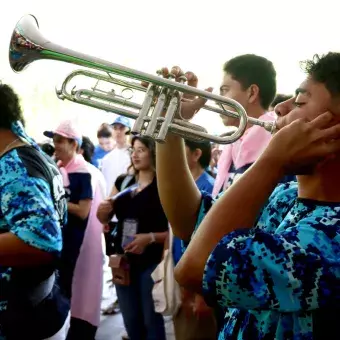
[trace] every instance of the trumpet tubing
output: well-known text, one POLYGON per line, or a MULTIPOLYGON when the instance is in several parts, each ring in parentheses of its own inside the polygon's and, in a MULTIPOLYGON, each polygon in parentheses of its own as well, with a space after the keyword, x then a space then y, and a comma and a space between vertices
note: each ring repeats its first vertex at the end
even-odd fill
POLYGON ((221 144, 233 143, 243 135, 248 123, 261 126, 271 132, 275 129, 275 123, 262 121, 247 116, 243 107, 236 101, 186 85, 184 77, 181 82, 149 74, 71 50, 51 42, 40 33, 38 22, 34 16, 28 15, 21 18, 16 25, 12 34, 9 49, 9 60, 11 68, 16 72, 22 71, 31 63, 36 60, 47 59, 75 64, 85 68, 98 70, 102 73, 85 70, 77 70, 68 75, 62 84, 60 89, 56 91, 58 98, 125 116, 135 120, 132 132, 153 138, 158 142, 164 142, 168 131, 188 139, 199 141, 205 140, 221 144), (218 107, 206 105, 202 108, 221 115, 239 118, 239 126, 237 130, 227 135, 216 136, 208 133, 205 128, 176 117, 183 99, 183 95, 189 95, 213 101, 218 107), (132 90, 141 92, 144 98, 142 103, 137 103, 114 92, 100 90, 96 86, 89 89, 73 89, 69 92, 68 87, 73 78, 80 75, 100 81, 124 87, 123 91, 132 90), (145 82, 149 84, 147 88, 136 82, 145 82), (231 107, 235 112, 224 109, 224 106, 231 107), (117 76, 130 79, 124 80, 117 78, 117 76))

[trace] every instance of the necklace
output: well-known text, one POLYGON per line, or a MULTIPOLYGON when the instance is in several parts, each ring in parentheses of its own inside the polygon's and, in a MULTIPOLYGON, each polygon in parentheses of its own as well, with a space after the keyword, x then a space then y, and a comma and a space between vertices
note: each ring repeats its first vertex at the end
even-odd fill
POLYGON ((7 152, 10 147, 20 140, 20 138, 18 138, 8 144, 7 145, 4 150, 0 153, 0 157, 7 152))

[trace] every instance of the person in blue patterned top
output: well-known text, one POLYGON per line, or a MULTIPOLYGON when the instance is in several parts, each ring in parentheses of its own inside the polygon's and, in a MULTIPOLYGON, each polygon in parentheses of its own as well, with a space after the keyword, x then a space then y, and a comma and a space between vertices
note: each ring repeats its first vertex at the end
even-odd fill
POLYGON ((224 311, 224 323, 218 339, 295 339, 337 339, 340 302, 340 139, 340 53, 329 53, 321 57, 317 56, 305 63, 307 78, 298 89, 295 97, 277 106, 276 112, 279 117, 277 123, 278 130, 262 155, 247 172, 222 195, 214 205, 211 195, 203 195, 196 216, 196 230, 175 271, 176 280, 187 289, 203 293, 208 304, 224 311), (297 174, 297 181, 276 186, 284 174, 297 174))
POLYGON ((61 226, 66 222, 66 203, 61 176, 54 162, 42 152, 36 143, 25 133, 22 123, 23 119, 18 97, 8 85, 0 84, 0 106, 1 110, 0 123, 0 250, 0 339, 51 339, 62 330, 69 312, 69 301, 61 296, 56 281, 57 261, 62 248, 61 226))

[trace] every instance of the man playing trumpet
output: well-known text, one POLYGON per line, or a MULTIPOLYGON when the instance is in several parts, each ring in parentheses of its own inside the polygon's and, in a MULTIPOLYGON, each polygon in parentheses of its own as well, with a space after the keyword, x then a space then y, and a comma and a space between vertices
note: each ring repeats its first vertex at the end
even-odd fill
MULTIPOLYGON (((253 54, 245 54, 232 58, 223 65, 223 79, 219 91, 222 96, 235 100, 243 106, 250 117, 264 121, 275 121, 275 116, 273 112, 268 112, 268 108, 276 93, 276 72, 272 62, 264 57, 253 54)), ((172 218, 175 235, 185 241, 189 240, 194 230, 196 219, 196 214, 201 198, 198 190, 191 187, 192 181, 188 181, 186 175, 186 164, 183 158, 183 143, 179 137, 170 134, 167 138, 166 144, 158 147, 157 152, 161 160, 158 163, 158 171, 162 178, 159 184, 159 191, 164 194, 162 203, 167 207, 167 213, 172 218)), ((248 124, 246 131, 242 137, 234 143, 225 146, 219 159, 217 176, 212 194, 213 198, 229 187, 245 172, 264 150, 270 141, 271 134, 260 126, 252 126, 248 124)), ((199 99, 189 103, 183 101, 181 113, 185 118, 191 118, 193 109, 198 110, 206 103, 199 99)), ((181 320, 181 312, 174 319, 175 330, 182 328, 189 334, 194 325, 188 325, 188 318, 181 320), (186 327, 179 327, 182 321, 186 327)), ((206 317, 204 325, 201 321, 197 323, 195 340, 200 335, 203 339, 204 333, 201 328, 207 329, 209 327, 206 317)), ((236 118, 221 116, 224 125, 238 127, 240 121, 236 118)), ((198 305, 194 304, 195 315, 206 314, 207 307, 204 308, 203 298, 196 301, 202 301, 198 305)), ((198 82, 196 75, 191 72, 187 72, 188 85, 196 87, 198 82)), ((218 328, 223 325, 223 311, 214 310, 218 328)), ((179 67, 173 67, 171 72, 179 81, 183 73, 179 67)), ((169 76, 169 70, 163 67, 162 72, 164 77, 169 76)), ((187 299, 183 296, 182 309, 185 309, 187 299)), ((229 106, 225 109, 233 110, 229 106)))
MULTIPOLYGON (((339 313, 340 285, 340 192, 339 188, 340 154, 340 53, 330 53, 305 62, 306 79, 298 89, 295 97, 277 106, 276 112, 279 117, 277 123, 278 130, 267 148, 260 157, 237 182, 232 185, 211 209, 212 198, 198 191, 185 167, 181 168, 183 190, 189 188, 195 203, 188 203, 188 224, 199 226, 176 269, 176 278, 181 285, 196 292, 203 293, 208 304, 224 311, 224 324, 218 339, 321 339, 334 338, 331 334, 335 329, 339 313), (297 181, 277 186, 282 177, 288 174, 297 175, 297 181)), ((167 196, 161 184, 159 189, 163 206, 176 235, 178 222, 171 213, 175 199, 167 196)), ((182 141, 171 135, 167 138, 172 143, 172 155, 177 153, 184 159, 182 141)), ((203 102, 198 99, 182 108, 182 114, 188 114, 191 106, 197 109, 203 102)), ((158 175, 160 184, 164 181, 166 164, 158 163, 158 175)), ((162 153, 163 145, 158 145, 158 153, 162 153)), ((158 162, 163 161, 167 157, 158 157, 158 162)))

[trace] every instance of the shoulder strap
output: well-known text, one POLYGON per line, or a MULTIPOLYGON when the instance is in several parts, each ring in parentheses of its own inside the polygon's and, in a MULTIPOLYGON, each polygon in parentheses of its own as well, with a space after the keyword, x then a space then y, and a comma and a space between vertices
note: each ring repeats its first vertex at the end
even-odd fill
POLYGON ((25 161, 29 162, 34 170, 32 176, 38 178, 42 179, 47 182, 50 188, 50 191, 54 206, 58 215, 58 219, 62 228, 65 223, 65 218, 67 215, 67 205, 65 193, 63 185, 62 178, 61 174, 57 165, 51 157, 29 145, 26 145, 15 148, 20 153, 19 149, 28 151, 20 154, 21 159, 25 162, 25 161))
POLYGON ((47 180, 49 184, 54 205, 59 218, 59 222, 62 229, 65 223, 64 215, 67 210, 67 205, 65 197, 65 192, 62 183, 62 177, 58 167, 51 157, 44 153, 42 153, 35 149, 33 149, 35 153, 40 159, 42 161, 41 164, 44 164, 44 168, 47 170, 49 177, 47 180))
POLYGON ((164 251, 167 250, 171 253, 172 253, 173 245, 173 233, 170 224, 168 226, 168 234, 164 242, 164 251))
POLYGON ((126 188, 129 183, 133 178, 135 176, 131 175, 127 175, 122 182, 121 186, 120 191, 122 191, 126 188))
POLYGON ((170 253, 172 253, 173 245, 173 239, 174 241, 172 229, 169 223, 168 228, 168 232, 169 246, 168 248, 170 253))

